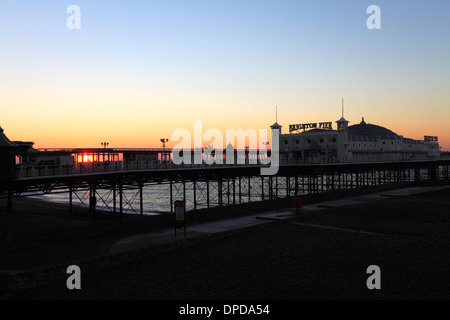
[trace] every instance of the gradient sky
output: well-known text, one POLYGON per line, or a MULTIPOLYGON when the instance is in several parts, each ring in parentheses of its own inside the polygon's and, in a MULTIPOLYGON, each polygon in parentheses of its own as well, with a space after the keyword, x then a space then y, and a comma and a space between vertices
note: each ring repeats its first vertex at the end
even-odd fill
POLYGON ((268 128, 275 120, 275 105, 278 105, 278 120, 286 133, 290 123, 337 121, 341 115, 341 99, 345 98, 345 117, 353 124, 360 122, 363 116, 367 122, 384 126, 405 137, 420 139, 425 135, 439 136, 443 150, 450 150, 450 1, 446 0, 340 0, 192 0, 126 1, 0 0, 0 123, 10 140, 34 141, 37 147, 100 147, 100 141, 108 141, 111 147, 160 147, 159 138, 169 138, 174 130, 180 128, 192 130, 195 119, 203 121, 203 128, 231 129, 268 128), (81 30, 70 30, 66 27, 67 7, 73 3, 81 8, 81 30), (381 7, 381 30, 370 30, 366 27, 367 9, 371 4, 381 7))

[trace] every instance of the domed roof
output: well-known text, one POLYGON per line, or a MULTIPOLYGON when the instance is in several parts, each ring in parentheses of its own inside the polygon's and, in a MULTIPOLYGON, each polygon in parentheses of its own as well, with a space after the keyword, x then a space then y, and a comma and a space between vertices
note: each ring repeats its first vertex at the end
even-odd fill
POLYGON ((390 130, 384 127, 372 124, 369 124, 364 121, 363 117, 361 123, 354 125, 348 127, 348 133, 354 135, 371 136, 390 137, 394 138, 398 136, 397 134, 390 130))

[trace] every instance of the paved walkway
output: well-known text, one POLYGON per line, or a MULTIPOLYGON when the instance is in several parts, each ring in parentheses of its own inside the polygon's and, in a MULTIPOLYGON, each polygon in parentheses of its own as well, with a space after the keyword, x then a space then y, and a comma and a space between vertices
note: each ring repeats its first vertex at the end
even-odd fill
MULTIPOLYGON (((171 250, 224 236, 250 228, 265 226, 276 221, 290 220, 298 214, 294 208, 276 211, 272 211, 235 218, 192 225, 187 225, 185 240, 183 229, 178 229, 176 238, 174 228, 162 228, 148 233, 125 237, 105 237, 80 241, 53 243, 33 249, 33 255, 26 251, 5 253, 1 255, 0 279, 3 283, 0 287, 0 293, 8 288, 14 290, 28 288, 67 277, 66 268, 72 264, 77 264, 84 271, 95 271, 135 259, 139 259, 171 250), (29 258, 38 256, 42 258, 29 258)), ((447 188, 450 186, 437 186, 435 187, 412 187, 358 196, 337 200, 322 202, 303 206, 301 213, 318 211, 326 208, 343 206, 363 203, 369 201, 386 199, 390 197, 400 197, 447 188)))

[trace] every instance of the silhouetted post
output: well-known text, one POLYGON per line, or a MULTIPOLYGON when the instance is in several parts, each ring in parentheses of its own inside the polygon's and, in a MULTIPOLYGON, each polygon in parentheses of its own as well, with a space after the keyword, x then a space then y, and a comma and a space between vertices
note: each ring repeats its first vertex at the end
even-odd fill
POLYGON ((89 203, 90 213, 95 214, 96 212, 96 191, 95 184, 91 184, 90 187, 90 196, 89 203))
POLYGON ((0 190, 8 190, 7 207, 8 212, 12 211, 13 191, 13 187, 12 183, 16 178, 15 161, 16 151, 18 147, 15 143, 11 142, 4 134, 4 130, 0 126, 0 190))
POLYGON ((139 184, 140 200, 140 215, 143 216, 143 187, 142 183, 139 184))
POLYGON ((227 203, 229 206, 230 202, 230 178, 227 178, 227 203))
POLYGON ((241 184, 241 176, 239 176, 238 179, 238 188, 239 200, 239 204, 243 203, 242 202, 241 184))
POLYGON ((222 178, 219 178, 217 182, 218 184, 218 198, 219 206, 222 206, 223 205, 222 190, 222 178))
POLYGON ((13 194, 12 187, 10 187, 8 191, 8 195, 7 208, 7 212, 11 212, 12 211, 13 203, 13 194))
POLYGON ((206 182, 206 186, 207 192, 206 190, 207 196, 206 194, 207 198, 207 208, 210 208, 210 194, 209 179, 207 179, 206 182))
POLYGON ((275 198, 278 198, 278 176, 275 176, 275 198))
POLYGON ((121 217, 123 213, 123 187, 120 183, 119 186, 119 208, 120 206, 119 210, 121 217))
POLYGON ((116 185, 114 182, 113 187, 113 213, 115 214, 117 213, 116 206, 116 185))
POLYGON ((261 176, 261 200, 264 200, 264 178, 265 177, 261 176))
POLYGON ((250 204, 251 200, 251 180, 250 176, 246 177, 248 178, 248 201, 250 204))
POLYGON ((235 195, 236 197, 235 183, 235 179, 233 176, 232 180, 233 178, 232 182, 233 192, 233 205, 236 204, 236 199, 235 195))
POLYGON ((183 195, 184 207, 185 209, 186 201, 186 181, 187 180, 183 179, 183 195))
POLYGON ((194 212, 197 208, 196 191, 196 181, 194 178, 193 183, 193 196, 194 212))
POLYGON ((172 182, 171 178, 169 182, 170 186, 169 185, 170 193, 170 212, 172 215, 173 211, 173 189, 172 182))
POLYGON ((72 186, 69 186, 69 212, 71 215, 73 211, 72 210, 73 203, 72 198, 72 186))
POLYGON ((289 197, 290 195, 290 179, 287 175, 286 177, 286 196, 289 197))
POLYGON ((437 168, 435 164, 430 164, 428 168, 428 179, 431 180, 437 180, 437 168))

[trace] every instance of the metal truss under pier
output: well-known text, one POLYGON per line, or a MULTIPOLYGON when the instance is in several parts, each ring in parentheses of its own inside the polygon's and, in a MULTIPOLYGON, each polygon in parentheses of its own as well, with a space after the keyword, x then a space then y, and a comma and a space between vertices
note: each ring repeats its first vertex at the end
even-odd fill
POLYGON ((69 193, 69 211, 72 212, 75 200, 94 214, 98 209, 119 214, 129 212, 144 215, 144 200, 152 202, 152 199, 144 199, 143 187, 164 184, 168 186, 168 195, 164 195, 167 199, 169 211, 174 212, 174 200, 183 200, 188 210, 230 205, 273 199, 294 197, 300 195, 371 186, 385 185, 390 183, 450 180, 450 160, 425 161, 314 165, 281 165, 277 174, 272 176, 260 176, 260 166, 238 166, 162 169, 137 170, 44 176, 15 179, 1 192, 0 196, 7 199, 7 207, 11 211, 14 197, 59 193, 69 193))

